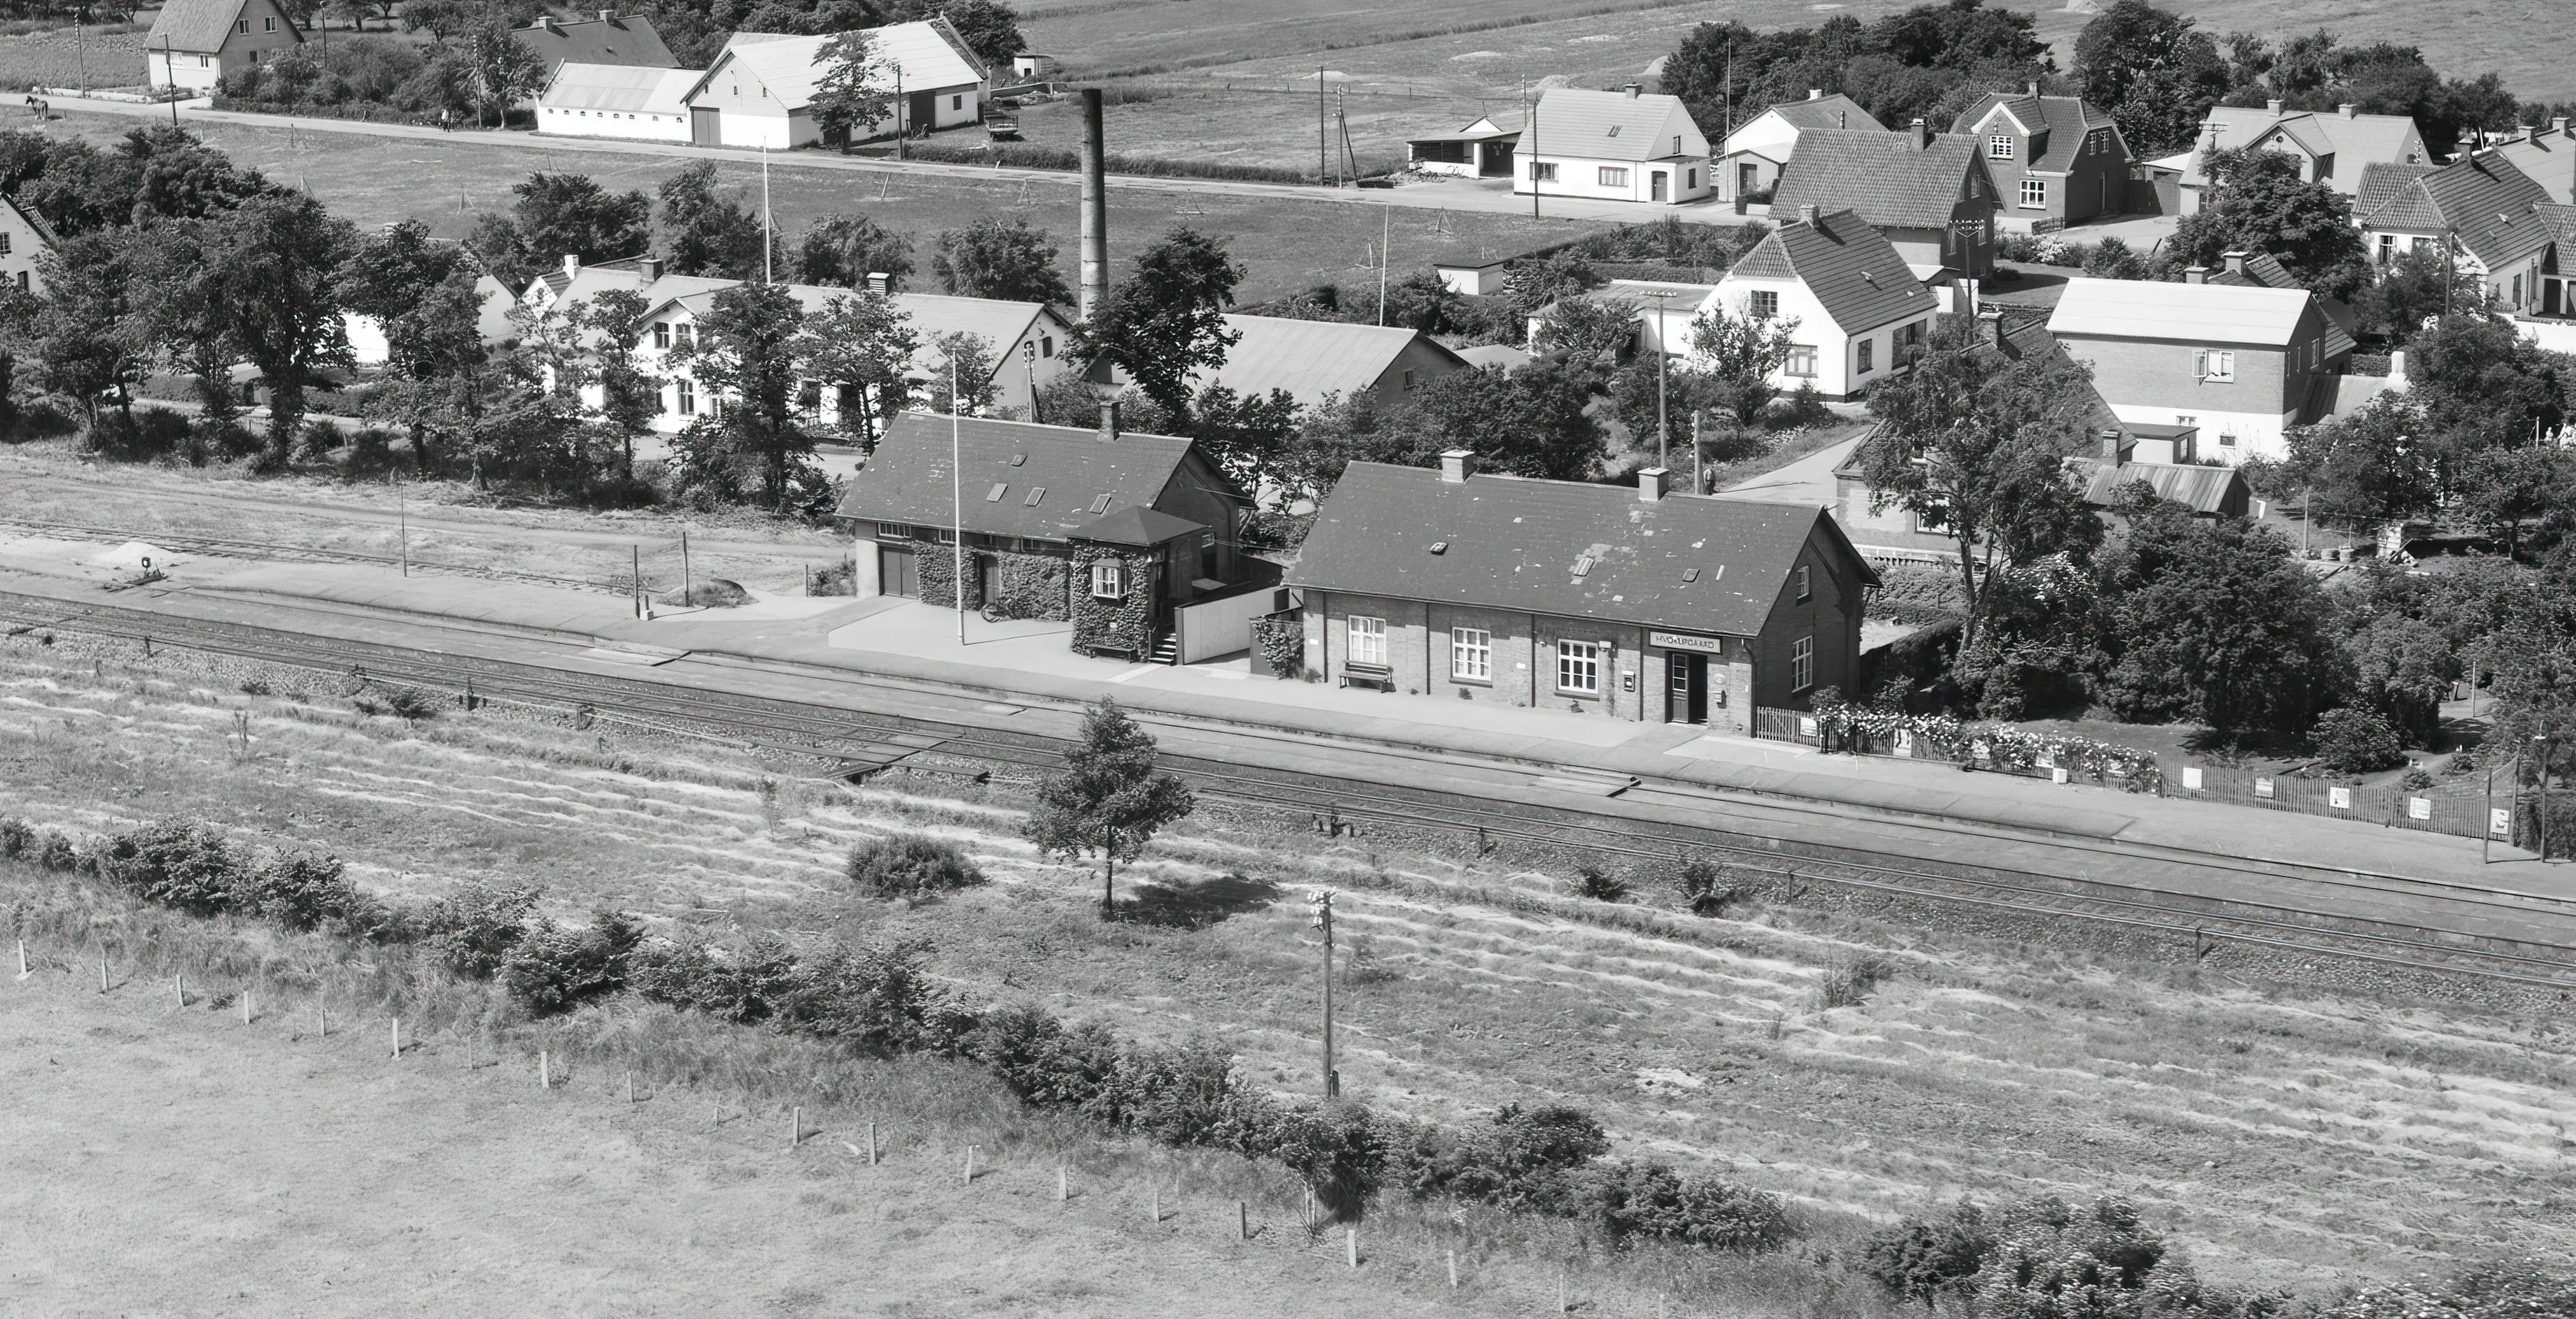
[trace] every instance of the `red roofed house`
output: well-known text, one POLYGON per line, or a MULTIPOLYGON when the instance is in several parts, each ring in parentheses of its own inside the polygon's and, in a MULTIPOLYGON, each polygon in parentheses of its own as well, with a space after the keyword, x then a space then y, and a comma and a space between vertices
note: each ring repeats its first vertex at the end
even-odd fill
POLYGON ((1731 267, 1717 285, 1716 302, 1728 316, 1796 321, 1795 347, 1772 383, 1789 390, 1810 384, 1827 399, 1844 400, 1908 367, 1910 353, 1925 340, 1941 300, 1911 269, 1888 239, 1849 209, 1820 214, 1805 206, 1797 219, 1774 230, 1731 267))
POLYGON ((211 92, 226 72, 267 62, 301 46, 305 38, 295 20, 273 0, 168 0, 145 38, 148 82, 152 87, 175 87, 211 92))
POLYGON ((1982 145, 1986 165, 2003 198, 2002 224, 2026 232, 2043 231, 2123 210, 2133 154, 2110 115, 2077 97, 2041 96, 2034 82, 2024 94, 1991 93, 1958 117, 1950 131, 1976 138, 1982 145))
POLYGON ((1806 708, 1820 687, 1849 688, 1857 675, 1863 589, 1878 577, 1820 508, 1667 493, 1661 468, 1641 472, 1637 488, 1475 474, 1473 454, 1452 450, 1437 470, 1354 461, 1328 497, 1285 580, 1302 591, 1306 667, 1326 680, 1421 695, 1753 731, 1755 707, 1806 708))
POLYGON ((2048 332, 2093 374, 2093 385, 2121 423, 2195 428, 2198 457, 2234 465, 2249 456, 2285 457, 2285 430, 2323 419, 2336 406, 2343 366, 2354 349, 2353 341, 2306 289, 2203 282, 2175 283, 2079 278, 2069 280, 2047 323, 2048 332))
POLYGON ((2447 244, 2471 289, 2482 290, 2489 304, 2515 314, 2538 309, 2543 302, 2542 264, 2555 239, 2555 229, 2541 208, 2554 205, 2548 190, 2494 150, 2475 152, 2442 167, 2375 164, 2365 170, 2353 214, 2374 261, 2388 262, 2402 249, 2437 249, 2447 244))
POLYGON ((1776 103, 1736 128, 1725 138, 1714 183, 1721 200, 1734 201, 1767 196, 1793 155, 1800 135, 1808 129, 1856 129, 1884 131, 1884 125, 1848 96, 1839 93, 1828 96, 1819 89, 1810 89, 1806 100, 1776 103))
POLYGON ((1961 134, 1934 134, 1918 119, 1908 129, 1891 132, 1815 129, 1802 132, 1794 159, 1782 174, 1771 205, 1774 216, 1797 214, 1806 206, 1825 214, 1849 210, 1882 233, 1921 277, 1945 268, 1965 277, 1983 279, 1993 274, 1994 239, 1999 193, 1983 158, 1981 140, 1961 134))

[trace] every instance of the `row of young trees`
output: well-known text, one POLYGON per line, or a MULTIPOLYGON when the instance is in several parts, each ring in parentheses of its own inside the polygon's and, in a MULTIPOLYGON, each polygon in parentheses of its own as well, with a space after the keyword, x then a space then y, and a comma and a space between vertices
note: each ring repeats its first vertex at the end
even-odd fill
POLYGON ((2557 107, 2519 102, 2492 72, 2472 80, 2446 79, 2426 64, 2419 48, 2383 43, 2345 47, 2330 30, 2280 41, 2252 31, 2212 36, 2187 16, 2140 0, 2111 0, 2078 34, 2071 67, 2061 73, 2030 12, 1985 7, 1980 0, 1921 5, 1868 22, 1840 14, 1814 27, 1758 32, 1737 21, 1705 23, 1692 30, 1663 65, 1662 87, 1682 98, 1704 127, 1742 122, 1774 103, 1802 99, 1811 88, 1848 94, 1883 123, 1898 127, 1919 116, 1943 131, 1984 94, 2036 82, 2051 94, 2080 95, 2112 114, 2139 156, 2158 156, 2190 146, 2207 111, 2217 105, 2260 105, 2278 98, 2299 109, 2329 109, 2350 102, 2365 112, 2413 116, 2430 146, 2445 151, 2466 129, 2507 130, 2519 123, 2542 123, 2557 107))

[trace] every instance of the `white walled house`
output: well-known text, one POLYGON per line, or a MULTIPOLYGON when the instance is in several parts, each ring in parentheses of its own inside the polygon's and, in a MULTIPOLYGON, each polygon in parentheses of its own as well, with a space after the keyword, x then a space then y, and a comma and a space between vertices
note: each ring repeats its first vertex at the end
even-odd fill
POLYGON ((1725 139, 1712 184, 1716 196, 1730 201, 1766 192, 1775 185, 1783 166, 1792 159, 1799 136, 1808 128, 1884 130, 1884 126, 1849 96, 1838 93, 1828 96, 1819 89, 1810 89, 1806 100, 1775 104, 1736 128, 1725 139))
POLYGON ((38 213, 14 197, 0 196, 0 226, 0 279, 13 284, 21 291, 42 294, 46 288, 41 262, 44 254, 53 248, 56 240, 50 228, 38 213))
POLYGON ((274 60, 304 44, 305 37, 296 21, 273 0, 168 0, 145 38, 147 80, 152 87, 212 92, 224 73, 274 60))
MULTIPOLYGON (((812 114, 815 91, 828 70, 822 54, 831 37, 738 32, 684 96, 690 112, 689 140, 700 145, 783 149, 820 143, 824 137, 812 114)), ((990 75, 943 18, 868 30, 893 109, 886 119, 854 131, 858 140, 980 123, 990 75)))
POLYGON ((1671 205, 1705 198, 1711 194, 1709 142, 1676 96, 1644 93, 1633 83, 1620 92, 1554 88, 1544 91, 1520 140, 1514 180, 1515 193, 1671 205))
POLYGON ((1852 210, 1820 214, 1810 209, 1764 238, 1720 279, 1714 299, 1729 316, 1797 322, 1790 356, 1771 381, 1786 391, 1810 385, 1828 400, 1848 400, 1874 384, 1908 368, 1913 354, 1925 341, 1941 303, 1887 239, 1852 210))
MULTIPOLYGON (((479 300, 478 331, 484 343, 495 346, 514 339, 518 331, 509 314, 519 300, 494 276, 486 274, 476 277, 475 286, 479 300)), ((342 316, 344 330, 356 364, 362 367, 383 366, 390 358, 389 344, 382 325, 372 316, 343 311, 342 316)))
POLYGON ((1482 116, 1458 130, 1408 140, 1408 169, 1419 173, 1463 177, 1511 177, 1516 146, 1521 131, 1519 126, 1504 127, 1490 116, 1482 116))
POLYGON ((690 141, 690 113, 684 94, 703 76, 702 71, 565 62, 537 99, 537 132, 550 135, 678 142, 690 141))
POLYGON ((2362 231, 2364 246, 2374 262, 2384 265, 2406 250, 2449 247, 2459 276, 2472 293, 2482 292, 2489 305, 2514 314, 2538 311, 2564 315, 2565 306, 2548 306, 2542 268, 2555 240, 2555 228, 2543 209, 2554 205, 2548 189, 2492 150, 2473 153, 2440 168, 2373 163, 2363 174, 2353 220, 2362 231))

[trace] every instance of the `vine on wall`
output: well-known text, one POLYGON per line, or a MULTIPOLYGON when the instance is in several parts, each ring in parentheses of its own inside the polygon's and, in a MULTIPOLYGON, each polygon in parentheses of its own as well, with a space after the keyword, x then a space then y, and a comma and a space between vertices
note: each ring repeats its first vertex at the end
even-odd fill
POLYGON ((1152 647, 1154 587, 1151 555, 1131 555, 1109 546, 1076 545, 1072 561, 1073 587, 1071 594, 1074 646, 1123 648, 1142 658, 1152 647), (1119 563, 1127 568, 1128 590, 1123 600, 1106 600, 1093 596, 1090 590, 1091 566, 1104 562, 1119 563))

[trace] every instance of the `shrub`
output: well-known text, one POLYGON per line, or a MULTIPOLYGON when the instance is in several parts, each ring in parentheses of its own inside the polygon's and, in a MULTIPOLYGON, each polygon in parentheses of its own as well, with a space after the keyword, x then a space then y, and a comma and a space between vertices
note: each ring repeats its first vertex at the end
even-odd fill
POLYGON ((629 915, 601 908, 586 927, 566 928, 545 920, 526 930, 508 951, 500 968, 500 978, 511 997, 536 1016, 558 1015, 622 988, 626 982, 629 956, 641 940, 641 930, 629 915))
POLYGON ((48 830, 39 835, 33 854, 36 864, 44 868, 60 872, 74 872, 84 869, 84 862, 74 841, 66 835, 48 830))
POLYGON ((926 941, 904 940, 857 950, 837 948, 823 957, 803 960, 776 1013, 781 1023, 803 1034, 841 1042, 862 1053, 881 1058, 924 1049, 947 1051, 963 1043, 962 1036, 974 1026, 929 980, 923 966, 931 947, 926 941))
POLYGON ((1624 901, 1630 890, 1626 880, 1594 864, 1585 863, 1577 866, 1577 886, 1582 895, 1591 899, 1608 902, 1624 901))
POLYGON ((1863 1242, 1858 1259, 1858 1270, 1897 1299, 1933 1307, 1941 1296, 1966 1289, 1995 1243, 1977 1206, 1964 1200, 1947 1215, 1934 1222, 1909 1218, 1874 1233, 1863 1242))
POLYGON ((805 576, 805 594, 810 597, 853 596, 856 594, 856 560, 846 559, 827 567, 807 569, 805 576))
POLYGON ((13 859, 31 853, 36 845, 36 831, 23 820, 12 818, 0 818, 0 859, 13 859))
POLYGON ((2406 791, 2419 792, 2432 788, 2436 782, 2433 775, 2419 767, 2409 769, 2400 779, 2400 787, 2406 791))
POLYGON ((710 608, 733 608, 752 603, 752 596, 740 584, 727 579, 717 578, 691 584, 685 592, 670 592, 658 602, 665 605, 710 608))
POLYGON ((1423 1128, 1389 1155, 1389 1180, 1420 1196, 1442 1195, 1512 1208, 1563 1208, 1566 1192, 1565 1177, 1608 1151, 1607 1133, 1582 1110, 1557 1105, 1527 1110, 1513 1104, 1499 1111, 1489 1124, 1445 1131, 1423 1128))
POLYGON ((468 882, 456 896, 434 904, 422 921, 433 951, 452 972, 473 979, 489 979, 498 973, 510 953, 529 932, 528 920, 541 895, 535 888, 507 889, 468 882))
POLYGON ((1281 679, 1292 679, 1301 675, 1303 667, 1304 643, 1303 624, 1297 619, 1256 619, 1253 625, 1253 640, 1270 672, 1281 679))
POLYGON ((1175 1045, 1137 1045, 1121 1051, 1109 1084, 1081 1109, 1085 1114, 1114 1128, 1133 1130, 1172 1144, 1204 1145, 1221 1143, 1216 1139, 1234 1112, 1231 1052, 1211 1042, 1193 1041, 1175 1045))
POLYGON ((1624 1247, 1641 1238, 1744 1251, 1767 1249, 1785 1241, 1790 1228, 1782 1205, 1774 1196, 1713 1178, 1685 1177, 1663 1164, 1620 1161, 1603 1164, 1581 1178, 1581 1211, 1613 1245, 1624 1247))
POLYGON ((763 934, 739 951, 730 952, 695 943, 636 950, 629 958, 629 984, 639 993, 652 1000, 700 1012, 734 1024, 752 1024, 770 1019, 795 982, 797 958, 782 940, 763 934))
POLYGON ((1401 1126, 1379 1118, 1364 1106, 1340 1099, 1260 1106, 1258 1125, 1247 1124, 1237 1151, 1250 1157, 1274 1157, 1298 1174, 1329 1212, 1344 1218, 1355 1217, 1378 1188, 1387 1153, 1388 1137, 1401 1126))
POLYGON ((97 855, 99 876, 130 891, 144 901, 203 917, 244 907, 250 894, 250 877, 219 831, 208 825, 187 821, 157 822, 105 839, 97 855))
POLYGON ((301 932, 348 920, 368 905, 345 876, 343 864, 333 856, 309 853, 279 853, 250 877, 243 890, 241 907, 249 913, 301 932))
POLYGON ((1114 1034, 1096 1022, 1069 1028, 1051 1012, 1034 1005, 1018 1005, 988 1016, 975 1044, 974 1053, 1018 1099, 1035 1107, 1080 1108, 1108 1089, 1117 1070, 1119 1049, 1114 1034))
POLYGON ((2344 707, 2328 711, 2319 718, 2311 735, 2320 760, 2327 769, 2338 773, 2355 774, 2390 768, 2403 762, 2403 743, 2395 727, 2379 712, 2353 707, 2344 707))
POLYGON ((390 715, 415 723, 435 718, 442 707, 442 701, 418 689, 407 687, 383 687, 375 698, 362 695, 353 698, 354 707, 367 715, 390 715))
POLYGON ((869 840, 852 849, 846 867, 849 878, 861 889, 883 899, 923 899, 948 891, 986 883, 986 876, 953 843, 918 835, 900 835, 869 840))
POLYGON ((1879 984, 1895 975, 1895 966, 1875 954, 1862 954, 1854 957, 1837 956, 1830 960, 1820 981, 1818 994, 1822 1007, 1828 1009, 1861 1005, 1879 984))

